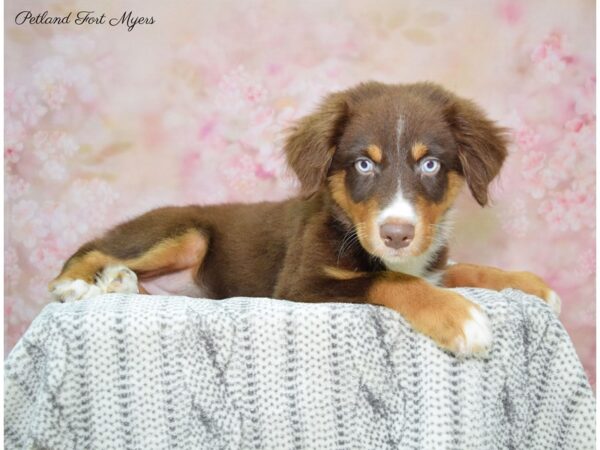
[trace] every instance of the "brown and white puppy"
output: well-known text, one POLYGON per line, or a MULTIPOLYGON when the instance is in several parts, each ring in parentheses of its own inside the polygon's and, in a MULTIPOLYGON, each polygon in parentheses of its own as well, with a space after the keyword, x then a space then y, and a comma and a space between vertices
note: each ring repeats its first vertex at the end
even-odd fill
POLYGON ((430 83, 395 85, 370 82, 327 96, 314 113, 300 120, 289 135, 284 149, 289 163, 301 182, 302 195, 283 202, 159 208, 114 228, 101 237, 84 245, 66 262, 59 276, 49 285, 54 298, 66 302, 108 292, 170 293, 219 299, 234 296, 272 297, 307 302, 349 302, 382 305, 398 311, 415 329, 431 337, 437 344, 461 356, 485 351, 492 341, 488 318, 479 307, 449 288, 467 286, 495 289, 516 288, 541 297, 557 310, 560 304, 557 295, 537 276, 524 272, 507 272, 492 268, 447 262, 448 214, 461 188, 466 184, 478 203, 486 206, 488 186, 500 170, 507 153, 504 130, 495 125, 474 104, 430 83))

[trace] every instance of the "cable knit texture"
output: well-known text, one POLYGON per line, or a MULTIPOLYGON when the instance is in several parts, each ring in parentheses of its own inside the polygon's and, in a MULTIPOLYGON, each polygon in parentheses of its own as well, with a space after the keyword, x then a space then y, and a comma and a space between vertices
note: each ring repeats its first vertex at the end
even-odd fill
POLYGON ((500 293, 477 289, 459 289, 466 296, 481 305, 493 321, 494 343, 488 357, 460 360, 436 347, 429 339, 411 330, 400 315, 383 307, 341 304, 303 304, 269 299, 239 298, 217 301, 178 297, 111 294, 76 303, 47 305, 5 361, 5 446, 10 449, 358 449, 585 449, 594 447, 594 397, 567 333, 546 305, 536 298, 511 289, 500 293))

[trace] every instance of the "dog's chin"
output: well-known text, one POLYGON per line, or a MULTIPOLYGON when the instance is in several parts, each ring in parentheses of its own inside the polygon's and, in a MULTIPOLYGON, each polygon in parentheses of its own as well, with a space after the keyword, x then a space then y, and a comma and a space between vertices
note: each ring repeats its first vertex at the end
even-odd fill
POLYGON ((372 253, 380 259, 388 270, 418 277, 425 277, 427 274, 427 269, 435 253, 436 249, 432 246, 428 247, 425 251, 420 250, 420 247, 411 245, 405 248, 396 250, 392 249, 379 249, 379 251, 372 253))
POLYGON ((410 244, 409 246, 399 249, 394 249, 386 247, 382 245, 373 246, 373 250, 370 253, 380 259, 387 263, 394 264, 402 264, 407 263, 425 253, 425 252, 420 249, 418 245, 410 244))

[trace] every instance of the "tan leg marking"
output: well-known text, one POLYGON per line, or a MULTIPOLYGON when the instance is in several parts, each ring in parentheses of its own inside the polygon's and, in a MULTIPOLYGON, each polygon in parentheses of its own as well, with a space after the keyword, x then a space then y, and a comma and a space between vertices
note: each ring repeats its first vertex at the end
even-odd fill
POLYGON ((350 280, 354 279, 361 278, 368 275, 368 274, 364 272, 354 271, 344 269, 336 267, 330 266, 324 266, 323 270, 325 275, 336 280, 350 280))
POLYGON ((499 291, 508 288, 514 288, 539 297, 545 300, 557 314, 560 312, 560 299, 556 293, 538 276, 532 273, 524 271, 517 272, 507 271, 491 267, 460 263, 449 266, 445 271, 443 279, 444 285, 448 287, 477 287, 490 289, 499 291))
POLYGON ((98 250, 91 251, 70 261, 60 275, 49 284, 50 291, 58 283, 68 280, 81 280, 93 285, 96 275, 102 272, 104 268, 114 265, 123 265, 137 273, 140 279, 152 278, 164 274, 192 268, 199 269, 208 249, 208 241, 202 233, 196 230, 191 230, 179 236, 164 239, 144 253, 138 257, 122 260, 105 254, 98 250))
POLYGON ((491 329, 487 317, 479 307, 455 292, 445 289, 436 287, 419 278, 394 274, 385 277, 375 282, 368 294, 369 303, 384 305, 400 313, 412 326, 416 330, 430 337, 440 346, 458 355, 463 356, 485 352, 491 344, 492 336, 491 329))
POLYGON ((123 263, 139 274, 141 279, 152 278, 164 274, 178 271, 190 268, 199 268, 203 261, 208 250, 208 241, 200 232, 193 230, 174 238, 168 238, 164 240, 139 257, 134 259, 125 260, 123 263))
POLYGON ((75 258, 70 261, 61 273, 52 283, 65 280, 75 280, 79 279, 89 283, 93 283, 95 275, 103 268, 112 264, 116 264, 120 261, 113 257, 107 255, 97 250, 93 250, 80 257, 75 258))

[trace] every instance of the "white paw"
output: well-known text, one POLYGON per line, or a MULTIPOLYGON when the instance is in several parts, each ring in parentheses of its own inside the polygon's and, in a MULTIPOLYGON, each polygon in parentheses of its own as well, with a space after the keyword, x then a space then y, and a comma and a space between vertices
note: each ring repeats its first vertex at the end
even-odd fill
POLYGON ((129 268, 123 265, 108 265, 96 278, 95 283, 104 293, 130 293, 134 294, 139 292, 138 285, 138 280, 136 274, 129 268))
POLYGON ((463 330, 463 335, 456 338, 453 346, 455 354, 460 357, 484 353, 490 348, 493 336, 490 323, 486 314, 478 308, 472 306, 469 311, 471 318, 464 323, 463 330))
POLYGON ((66 280, 55 283, 50 290, 53 299, 62 302, 72 302, 89 298, 106 293, 139 293, 137 275, 124 265, 112 265, 104 268, 103 272, 96 276, 94 284, 88 283, 81 279, 75 280, 66 280))
POLYGON ((561 300, 557 293, 555 291, 551 290, 546 296, 545 300, 557 317, 560 315, 561 309, 561 300))
POLYGON ((65 302, 72 302, 100 295, 102 292, 98 286, 90 284, 82 280, 66 280, 54 284, 51 290, 51 294, 54 300, 65 302))

